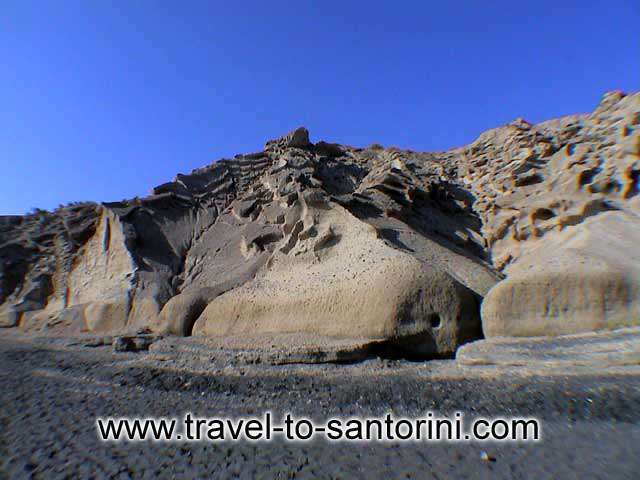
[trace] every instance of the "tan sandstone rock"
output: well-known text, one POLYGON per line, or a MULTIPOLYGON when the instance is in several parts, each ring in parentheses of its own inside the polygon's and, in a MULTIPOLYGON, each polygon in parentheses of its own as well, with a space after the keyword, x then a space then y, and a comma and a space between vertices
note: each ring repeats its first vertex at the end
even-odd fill
POLYGON ((305 127, 267 143, 262 151, 220 160, 157 187, 148 197, 102 204, 81 203, 23 216, 0 217, 0 326, 47 334, 92 332, 127 335, 140 330, 183 336, 273 335, 291 339, 300 334, 393 344, 410 355, 451 355, 462 343, 484 336, 551 336, 639 325, 640 95, 616 93, 607 94, 593 112, 532 124, 522 119, 486 132, 470 145, 444 152, 422 153, 375 145, 365 149, 311 140, 305 127))
POLYGON ((475 299, 471 293, 446 274, 435 269, 429 269, 409 255, 389 247, 378 238, 375 230, 337 205, 327 205, 306 213, 314 218, 314 228, 319 232, 316 236, 297 241, 287 253, 277 252, 252 281, 217 298, 208 305, 194 326, 194 333, 211 336, 235 335, 260 331, 268 333, 303 332, 339 337, 362 338, 397 338, 411 343, 407 348, 420 350, 424 353, 451 353, 462 340, 474 333, 474 324, 477 320, 475 299))
POLYGON ((493 288, 485 298, 482 305, 485 336, 549 336, 616 328, 637 325, 640 317, 640 225, 637 218, 622 212, 606 212, 575 226, 565 228, 559 233, 549 234, 535 244, 509 270, 508 277, 493 288))
POLYGON ((510 126, 513 132, 496 131, 491 138, 481 138, 474 145, 492 161, 490 171, 478 170, 478 177, 470 180, 471 189, 484 195, 483 225, 494 263, 508 277, 490 290, 482 304, 483 329, 486 336, 550 336, 640 325, 640 212, 637 201, 639 168, 633 140, 638 133, 638 114, 640 110, 640 95, 624 96, 616 94, 606 96, 594 113, 536 126, 510 126), (502 189, 492 197, 487 192, 487 185, 503 185, 502 189), (541 147, 551 142, 556 153, 541 147))

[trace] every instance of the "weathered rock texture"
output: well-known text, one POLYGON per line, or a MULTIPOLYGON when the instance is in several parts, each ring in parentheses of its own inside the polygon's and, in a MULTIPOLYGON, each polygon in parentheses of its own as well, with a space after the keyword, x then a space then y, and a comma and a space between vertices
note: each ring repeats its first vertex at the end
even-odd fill
POLYGON ((456 358, 458 366, 480 366, 515 367, 524 373, 538 375, 552 371, 567 373, 576 367, 601 372, 606 369, 620 367, 629 367, 632 372, 640 365, 640 328, 636 327, 607 331, 586 333, 556 337, 516 338, 496 338, 482 340, 466 344, 457 351, 456 358))
POLYGON ((572 116, 532 126, 523 119, 485 133, 468 146, 434 154, 379 147, 357 148, 322 142, 311 143, 304 127, 265 145, 264 151, 221 160, 155 188, 150 197, 115 203, 79 204, 20 217, 0 217, 0 325, 52 332, 128 332, 145 328, 160 334, 222 336, 298 333, 355 339, 383 340, 408 352, 427 355, 452 353, 461 343, 480 337, 483 329, 486 336, 525 336, 566 334, 640 324, 640 201, 637 196, 640 167, 640 94, 609 93, 592 114, 572 116))
POLYGON ((476 209, 482 217, 484 234, 495 266, 508 276, 485 297, 482 307, 484 331, 489 336, 525 336, 566 334, 635 325, 640 323, 640 204, 638 194, 640 167, 640 94, 625 96, 620 93, 609 93, 591 115, 568 117, 534 126, 522 121, 503 129, 485 133, 465 151, 470 166, 463 179, 477 198, 476 209))

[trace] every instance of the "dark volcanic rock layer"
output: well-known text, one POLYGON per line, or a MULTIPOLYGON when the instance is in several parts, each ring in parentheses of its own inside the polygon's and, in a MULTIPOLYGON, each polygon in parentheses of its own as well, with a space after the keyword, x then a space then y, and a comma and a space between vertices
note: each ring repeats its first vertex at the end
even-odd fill
POLYGON ((640 169, 640 94, 630 95, 607 93, 595 112, 532 125, 523 120, 486 132, 470 145, 445 152, 420 153, 373 145, 364 149, 310 140, 304 127, 265 145, 264 151, 221 160, 155 188, 149 197, 119 203, 79 204, 20 217, 0 217, 0 325, 50 333, 127 331, 145 329, 168 334, 220 336, 268 333, 307 333, 332 337, 382 339, 414 354, 450 354, 462 343, 482 336, 527 336, 575 333, 640 324, 640 205, 637 194, 640 169))

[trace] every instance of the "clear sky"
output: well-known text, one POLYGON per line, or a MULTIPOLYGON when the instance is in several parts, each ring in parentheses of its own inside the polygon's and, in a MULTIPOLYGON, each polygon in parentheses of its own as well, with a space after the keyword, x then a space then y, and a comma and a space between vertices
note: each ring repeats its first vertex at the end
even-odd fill
POLYGON ((152 187, 222 157, 259 150, 266 141, 302 124, 310 130, 312 141, 324 140, 363 146, 374 142, 419 150, 441 150, 468 143, 483 131, 522 116, 533 123, 565 114, 591 111, 605 91, 616 89, 631 91, 640 89, 640 4, 639 0, 469 1, 340 1, 52 0, 1 0, 0 5, 0 214, 24 213, 34 207, 50 209, 73 200, 111 201, 147 194, 152 187))

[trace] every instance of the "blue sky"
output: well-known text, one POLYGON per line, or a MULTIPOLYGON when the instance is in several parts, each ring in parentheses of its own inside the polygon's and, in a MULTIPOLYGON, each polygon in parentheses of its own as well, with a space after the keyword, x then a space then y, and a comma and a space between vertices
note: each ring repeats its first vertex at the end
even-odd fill
POLYGON ((152 187, 222 157, 259 150, 265 141, 302 124, 308 127, 313 141, 324 140, 363 146, 374 142, 421 150, 441 150, 468 143, 483 131, 522 116, 534 122, 566 114, 591 111, 606 90, 634 91, 640 87, 640 4, 637 0, 601 1, 347 1, 245 1, 3 0, 0 4, 0 214, 24 213, 34 207, 50 209, 73 200, 111 201, 147 194, 152 187))

